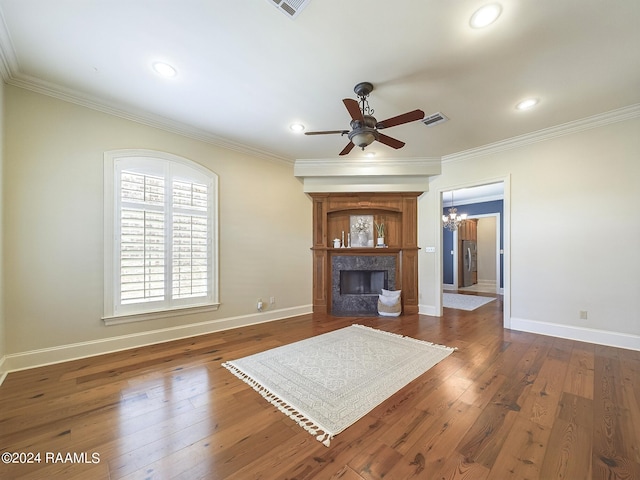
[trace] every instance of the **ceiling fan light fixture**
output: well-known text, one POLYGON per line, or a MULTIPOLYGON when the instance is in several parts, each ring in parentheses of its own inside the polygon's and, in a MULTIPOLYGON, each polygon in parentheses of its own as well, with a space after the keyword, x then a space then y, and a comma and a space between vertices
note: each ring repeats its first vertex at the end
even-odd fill
POLYGON ((363 149, 372 143, 376 140, 375 134, 370 131, 361 131, 363 132, 358 132, 350 136, 350 139, 354 145, 363 149))
POLYGON ((502 10, 501 4, 496 3, 485 5, 476 11, 471 17, 469 22, 471 27, 477 29, 486 27, 491 24, 495 22, 500 15, 502 10))

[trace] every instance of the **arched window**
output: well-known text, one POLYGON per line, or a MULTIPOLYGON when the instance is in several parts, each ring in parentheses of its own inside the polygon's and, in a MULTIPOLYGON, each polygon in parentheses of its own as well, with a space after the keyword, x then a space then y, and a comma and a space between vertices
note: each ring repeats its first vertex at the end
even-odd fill
POLYGON ((218 308, 217 263, 217 175, 192 161, 167 153, 145 150, 118 150, 105 153, 105 210, 105 292, 104 323, 111 324, 155 318, 184 312, 185 308, 206 310, 218 308))

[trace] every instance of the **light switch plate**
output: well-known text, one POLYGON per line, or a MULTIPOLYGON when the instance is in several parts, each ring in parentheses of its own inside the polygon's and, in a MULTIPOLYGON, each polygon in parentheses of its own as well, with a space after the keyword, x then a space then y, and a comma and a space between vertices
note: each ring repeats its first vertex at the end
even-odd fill
POLYGON ((425 252, 430 253, 435 253, 435 247, 426 247, 425 250, 425 252))

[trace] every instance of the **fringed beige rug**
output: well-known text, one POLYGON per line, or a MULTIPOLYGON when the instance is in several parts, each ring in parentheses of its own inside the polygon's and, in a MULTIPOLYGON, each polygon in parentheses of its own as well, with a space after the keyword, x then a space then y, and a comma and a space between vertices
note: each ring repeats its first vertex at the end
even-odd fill
POLYGON ((348 327, 222 364, 227 369, 251 386, 267 400, 327 446, 332 438, 354 423, 401 388, 422 374, 452 353, 455 349, 359 325, 348 327))

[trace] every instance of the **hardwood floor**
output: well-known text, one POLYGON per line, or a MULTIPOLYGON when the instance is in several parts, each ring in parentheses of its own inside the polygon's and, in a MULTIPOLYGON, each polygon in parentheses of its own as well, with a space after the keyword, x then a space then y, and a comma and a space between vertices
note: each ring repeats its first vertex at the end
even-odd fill
POLYGON ((595 345, 502 329, 501 298, 472 312, 447 309, 443 318, 423 316, 344 318, 310 315, 10 374, 0 388, 0 452, 40 453, 40 463, 0 464, 0 478, 129 479, 163 478, 190 479, 409 479, 640 479, 640 352, 595 345), (224 362, 352 324, 361 324, 459 348, 454 353, 384 402, 334 439, 328 449, 220 365, 224 362))

